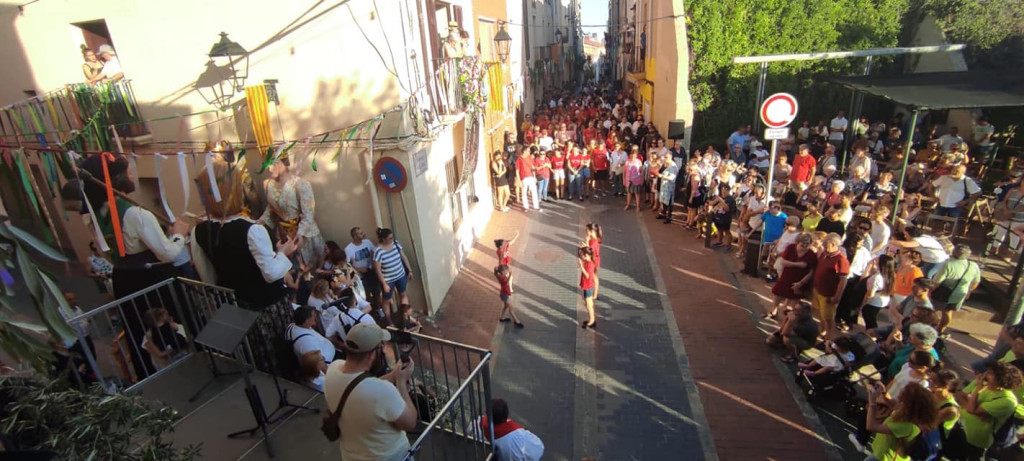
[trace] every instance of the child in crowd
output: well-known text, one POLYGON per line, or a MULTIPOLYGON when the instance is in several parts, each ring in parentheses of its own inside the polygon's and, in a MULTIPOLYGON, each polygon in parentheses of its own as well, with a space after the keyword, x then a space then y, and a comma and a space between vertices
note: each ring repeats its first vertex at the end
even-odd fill
POLYGON ((783 268, 778 258, 791 244, 795 243, 797 238, 800 234, 800 218, 796 216, 788 216, 785 221, 785 226, 782 235, 776 240, 775 244, 770 253, 769 267, 772 268, 768 276, 769 281, 774 281, 782 271, 783 268))
POLYGON ((806 209, 801 222, 804 231, 809 232, 814 232, 823 217, 816 203, 811 202, 806 204, 806 209))
POLYGON ((392 319, 393 326, 399 330, 413 333, 417 333, 422 329, 422 325, 412 317, 413 310, 409 304, 401 304, 392 319))
POLYGON ((512 282, 512 275, 510 271, 509 266, 505 264, 501 264, 494 269, 495 276, 500 286, 499 296, 503 304, 501 312, 499 314, 499 321, 504 322, 513 321, 516 328, 523 328, 524 326, 519 320, 515 314, 511 299, 513 292, 511 284, 512 282), (507 311, 510 317, 504 316, 507 311))
POLYGON ((180 354, 189 349, 189 342, 185 337, 184 328, 173 320, 166 308, 154 307, 145 312, 143 320, 147 327, 146 335, 143 341, 143 347, 152 356, 154 364, 161 369, 168 365, 180 354))
POLYGON ((798 364, 798 368, 806 374, 815 376, 833 372, 838 372, 851 365, 856 359, 855 355, 852 351, 854 341, 851 337, 842 336, 832 341, 826 342, 825 354, 810 361, 798 364))
POLYGON ((712 221, 717 231, 717 241, 712 248, 726 247, 725 251, 729 252, 733 250, 732 243, 732 235, 731 228, 733 216, 736 210, 736 200, 732 193, 732 188, 726 184, 721 184, 719 188, 720 193, 713 198, 710 202, 710 211, 712 214, 712 221))
POLYGON ((324 384, 325 374, 327 370, 327 364, 319 350, 313 350, 302 355, 300 362, 300 373, 306 384, 321 392, 324 392, 324 384))

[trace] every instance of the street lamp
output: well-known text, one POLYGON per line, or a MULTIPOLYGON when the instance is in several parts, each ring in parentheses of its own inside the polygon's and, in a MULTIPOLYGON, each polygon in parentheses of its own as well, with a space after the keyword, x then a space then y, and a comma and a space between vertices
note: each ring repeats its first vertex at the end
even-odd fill
POLYGON ((509 55, 512 38, 505 28, 505 22, 501 21, 499 24, 499 31, 495 34, 494 40, 498 56, 502 62, 506 61, 509 55))
POLYGON ((235 93, 244 90, 244 84, 247 77, 249 64, 248 52, 239 44, 230 40, 227 33, 221 32, 219 41, 215 43, 208 54, 209 59, 206 69, 199 77, 195 83, 196 88, 207 102, 223 110, 227 109, 235 93), (244 67, 240 62, 242 57, 244 57, 244 67))

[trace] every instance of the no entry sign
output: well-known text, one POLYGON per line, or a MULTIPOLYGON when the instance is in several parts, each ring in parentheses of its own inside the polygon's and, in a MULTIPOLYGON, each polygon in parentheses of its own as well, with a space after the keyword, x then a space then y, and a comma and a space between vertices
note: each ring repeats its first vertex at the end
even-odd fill
POLYGON ((408 179, 406 170, 399 161, 391 157, 383 157, 375 163, 373 171, 376 182, 387 191, 395 193, 400 192, 405 188, 408 179))
POLYGON ((797 100, 791 95, 787 93, 777 93, 768 97, 762 104, 760 111, 760 116, 763 123, 770 128, 781 128, 787 126, 794 121, 798 110, 797 100))

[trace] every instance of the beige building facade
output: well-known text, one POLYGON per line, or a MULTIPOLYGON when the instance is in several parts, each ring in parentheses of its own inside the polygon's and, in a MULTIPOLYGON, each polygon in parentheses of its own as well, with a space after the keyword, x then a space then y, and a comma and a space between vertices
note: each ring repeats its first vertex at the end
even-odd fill
MULTIPOLYGON (((431 314, 438 308, 492 211, 486 161, 485 129, 467 135, 476 113, 465 111, 461 91, 453 91, 441 45, 453 20, 469 34, 468 44, 488 43, 494 37, 475 25, 472 1, 408 0, 387 1, 353 0, 333 4, 248 0, 141 2, 126 0, 85 0, 76 2, 37 2, 19 9, 13 5, 1 6, 0 56, 8 64, 0 68, 0 106, 23 104, 27 98, 83 81, 81 46, 111 45, 132 88, 140 117, 145 120, 149 135, 123 140, 124 150, 135 152, 139 179, 135 198, 155 211, 161 209, 152 153, 184 154, 188 178, 201 166, 205 142, 223 140, 247 148, 247 165, 259 183, 268 176, 258 172, 259 159, 243 90, 215 104, 209 101, 211 58, 207 56, 222 31, 247 51, 245 58, 235 58, 235 68, 247 73, 244 87, 273 81, 280 102, 269 107, 274 144, 296 143, 289 152, 295 172, 312 184, 317 201, 316 219, 325 238, 346 245, 351 227, 362 226, 371 236, 375 227, 391 227, 408 251, 417 277, 409 290, 413 306, 431 314), (400 193, 388 193, 373 181, 372 167, 383 156, 401 161, 408 175, 408 186, 400 193)), ((77 205, 60 203, 59 198, 49 203, 60 243, 84 261, 91 233, 76 215, 61 212, 77 205)), ((175 161, 169 171, 164 166, 165 196, 172 211, 203 214, 196 190, 183 191, 175 161)), ((8 185, 0 187, 5 210, 20 208, 21 197, 8 185)), ((26 225, 40 226, 45 219, 28 210, 15 217, 26 225)), ((27 157, 37 175, 39 158, 29 148, 27 157)), ((523 47, 521 32, 512 48, 523 47)))

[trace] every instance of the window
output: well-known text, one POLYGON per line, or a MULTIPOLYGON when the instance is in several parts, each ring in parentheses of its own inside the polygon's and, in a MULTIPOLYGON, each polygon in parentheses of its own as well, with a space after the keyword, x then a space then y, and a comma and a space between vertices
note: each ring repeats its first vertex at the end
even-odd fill
POLYGON ((497 32, 496 23, 492 20, 480 19, 478 25, 478 33, 477 37, 479 42, 479 53, 480 57, 483 62, 496 62, 498 59, 493 39, 497 32))

